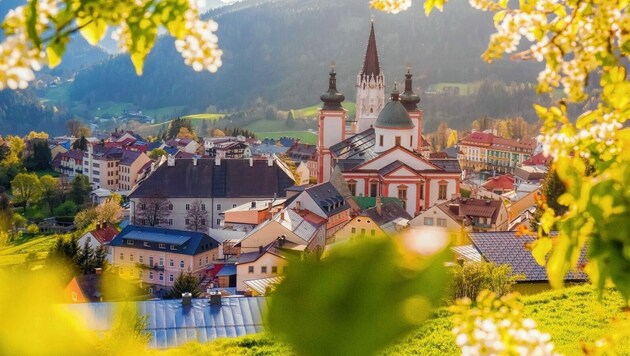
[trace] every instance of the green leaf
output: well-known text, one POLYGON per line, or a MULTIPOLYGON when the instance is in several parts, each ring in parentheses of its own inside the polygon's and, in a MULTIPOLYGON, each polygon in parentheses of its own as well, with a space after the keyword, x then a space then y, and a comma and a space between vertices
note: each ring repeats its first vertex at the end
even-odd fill
POLYGON ((48 60, 48 67, 53 68, 60 64, 63 55, 65 51, 66 45, 68 38, 62 38, 50 43, 46 49, 47 58, 48 60))
POLYGON ((547 255, 551 250, 553 246, 551 238, 542 238, 535 240, 532 244, 532 254, 537 263, 542 266, 545 266, 547 261, 546 260, 547 255))
POLYGON ((391 238, 373 238, 333 247, 328 255, 320 261, 300 261, 296 259, 291 262, 285 278, 275 291, 269 308, 268 319, 270 331, 290 342, 297 354, 305 356, 324 355, 373 355, 416 328, 418 324, 429 317, 431 308, 439 304, 448 281, 444 265, 450 254, 447 248, 432 256, 424 256, 407 251, 391 238))
POLYGON ((80 28, 80 33, 90 44, 94 46, 98 44, 102 39, 105 35, 107 30, 107 23, 103 20, 99 18, 77 18, 77 23, 80 28))

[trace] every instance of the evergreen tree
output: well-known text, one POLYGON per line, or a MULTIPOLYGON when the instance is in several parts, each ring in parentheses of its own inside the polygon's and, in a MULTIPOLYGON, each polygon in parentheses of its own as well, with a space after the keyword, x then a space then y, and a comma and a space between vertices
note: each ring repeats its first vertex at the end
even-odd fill
POLYGON ((32 152, 26 160, 24 164, 26 169, 30 171, 37 171, 49 169, 51 167, 52 157, 51 152, 46 139, 36 138, 31 141, 32 148, 32 152))
POLYGON ((565 193, 566 189, 565 185, 559 178, 555 170, 550 167, 548 173, 543 182, 541 190, 542 198, 537 210, 534 214, 533 219, 531 224, 533 229, 537 229, 540 219, 546 208, 550 208, 554 210, 556 216, 564 215, 567 211, 569 207, 559 204, 557 201, 558 197, 565 193))
POLYGON ((83 151, 87 151, 88 149, 88 142, 85 136, 81 136, 80 139, 77 140, 73 143, 72 148, 74 149, 78 149, 83 151))
POLYGON ((181 298, 183 293, 191 293, 193 298, 197 298, 201 296, 202 292, 200 288, 200 283, 197 277, 190 272, 181 272, 177 277, 174 282, 173 286, 169 294, 170 298, 181 298))
POLYGON ((293 110, 290 110, 287 117, 287 121, 286 124, 288 128, 294 128, 295 126, 295 120, 293 110))
POLYGON ((88 196, 91 191, 91 187, 87 176, 80 174, 73 179, 70 194, 71 199, 78 205, 82 205, 88 200, 88 196))

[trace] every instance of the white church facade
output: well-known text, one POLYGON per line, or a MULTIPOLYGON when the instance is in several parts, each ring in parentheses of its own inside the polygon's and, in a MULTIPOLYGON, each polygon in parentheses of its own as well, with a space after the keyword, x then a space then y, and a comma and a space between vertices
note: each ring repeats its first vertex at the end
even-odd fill
POLYGON ((353 196, 382 196, 399 198, 410 215, 414 216, 434 205, 459 195, 461 170, 457 159, 432 159, 423 156, 422 112, 418 107, 421 98, 412 91, 412 72, 407 71, 404 91, 401 95, 395 83, 388 103, 384 102, 385 95, 384 74, 380 71, 373 23, 372 25, 363 67, 357 78, 356 111, 356 122, 346 128, 347 112, 340 104, 346 99, 336 88, 336 74, 333 68, 330 74, 328 91, 320 96, 323 103, 319 113, 319 140, 318 145, 319 171, 318 178, 320 182, 328 181, 337 165, 353 196))

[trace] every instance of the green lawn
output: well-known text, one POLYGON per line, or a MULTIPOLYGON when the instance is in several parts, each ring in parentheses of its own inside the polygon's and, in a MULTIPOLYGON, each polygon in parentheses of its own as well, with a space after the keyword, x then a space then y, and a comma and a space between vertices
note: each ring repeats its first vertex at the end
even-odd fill
POLYGON ((431 85, 429 89, 443 90, 447 87, 455 87, 459 88, 459 95, 462 96, 472 95, 475 94, 480 84, 474 81, 473 83, 439 83, 431 85))
POLYGON ((201 113, 203 114, 198 114, 188 115, 184 117, 189 119, 196 120, 217 120, 224 117, 225 116, 224 114, 210 113, 201 113))
POLYGON ((30 252, 31 253, 35 253, 38 259, 42 259, 46 257, 50 248, 55 244, 58 238, 66 238, 68 235, 40 235, 33 237, 24 237, 20 240, 14 241, 6 245, 0 246, 0 266, 5 266, 23 263, 30 252))
MULTIPOLYGON (((313 118, 317 117, 318 112, 321 107, 321 103, 315 105, 299 109, 294 109, 294 118, 298 119, 301 118, 313 118)), ((355 103, 351 102, 345 102, 341 104, 348 112, 348 116, 354 116, 355 112, 355 103)))
MULTIPOLYGON (((582 344, 591 345, 597 340, 619 330, 609 322, 613 319, 627 320, 622 311, 624 304, 618 292, 609 290, 604 291, 603 303, 598 303, 596 294, 590 285, 568 288, 564 290, 547 292, 532 296, 523 297, 526 316, 532 318, 537 322, 539 330, 550 334, 558 352, 568 355, 582 355, 582 344)), ((455 355, 460 354, 451 331, 452 325, 452 315, 443 307, 436 311, 431 319, 418 329, 383 352, 384 355, 455 355)), ((231 339, 220 339, 204 345, 193 343, 168 352, 172 354, 205 355, 237 354, 242 355, 290 355, 295 353, 288 346, 272 339, 266 333, 231 339)), ((621 338, 615 349, 621 355, 630 355, 630 340, 621 338)))

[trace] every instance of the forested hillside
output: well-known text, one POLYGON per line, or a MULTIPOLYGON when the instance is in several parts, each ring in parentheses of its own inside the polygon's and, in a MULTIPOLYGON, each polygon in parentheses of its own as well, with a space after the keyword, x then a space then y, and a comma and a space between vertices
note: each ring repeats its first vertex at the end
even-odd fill
MULTIPOLYGON (((330 61, 336 61, 340 88, 349 100, 354 100, 354 84, 363 59, 371 14, 367 0, 250 0, 215 10, 208 14, 219 23, 219 45, 224 50, 223 65, 217 74, 197 73, 185 66, 169 38, 162 39, 148 57, 143 77, 136 77, 128 57, 121 55, 79 74, 71 90, 71 99, 89 102, 112 101, 126 101, 145 108, 182 105, 203 109, 209 105, 222 109, 247 108, 258 96, 283 108, 294 108, 312 105, 326 86, 330 61)), ((490 78, 500 79, 507 82, 532 78, 536 69, 530 64, 504 62, 487 65, 479 57, 487 43, 492 23, 487 14, 474 10, 466 2, 451 2, 445 14, 435 13, 426 18, 420 6, 396 16, 375 13, 375 25, 381 65, 389 85, 395 80, 401 81, 407 64, 411 64, 417 79, 416 86, 425 89, 431 82, 467 82, 490 78)))
POLYGON ((0 92, 0 132, 2 135, 11 134, 17 134, 24 135, 31 131, 44 131, 52 135, 65 133, 65 122, 70 118, 69 114, 53 107, 43 105, 34 95, 31 90, 21 91, 4 90, 0 92))

